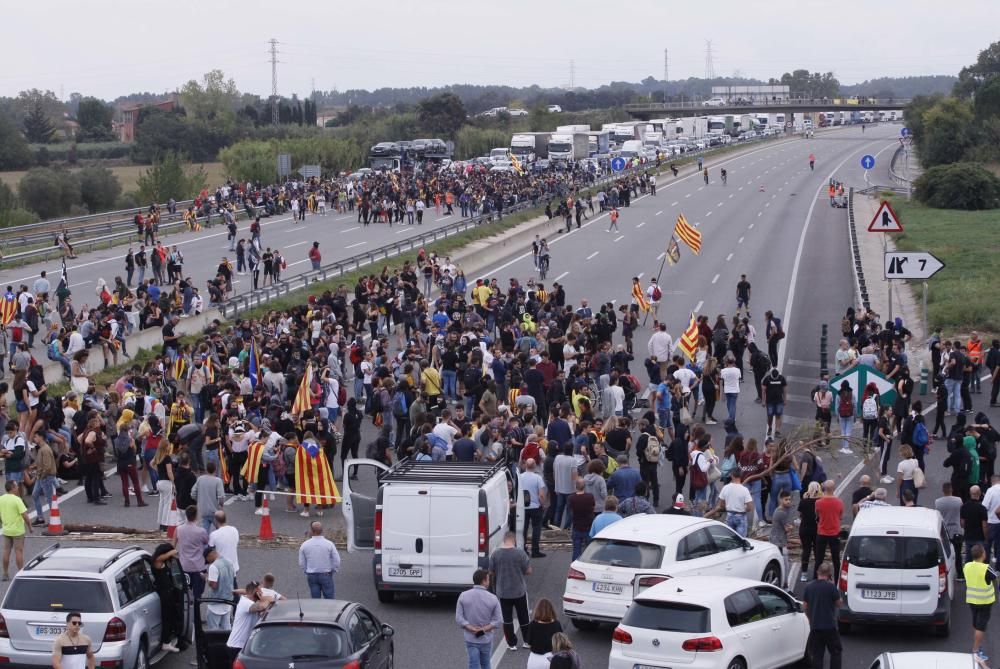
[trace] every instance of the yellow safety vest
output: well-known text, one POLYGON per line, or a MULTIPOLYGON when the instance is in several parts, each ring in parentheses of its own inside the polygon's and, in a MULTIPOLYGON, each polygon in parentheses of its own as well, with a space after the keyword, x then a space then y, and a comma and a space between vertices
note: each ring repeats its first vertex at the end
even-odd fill
POLYGON ((986 573, 989 568, 988 564, 974 561, 966 564, 963 568, 966 584, 966 603, 974 605, 992 605, 996 600, 995 586, 986 582, 986 573))

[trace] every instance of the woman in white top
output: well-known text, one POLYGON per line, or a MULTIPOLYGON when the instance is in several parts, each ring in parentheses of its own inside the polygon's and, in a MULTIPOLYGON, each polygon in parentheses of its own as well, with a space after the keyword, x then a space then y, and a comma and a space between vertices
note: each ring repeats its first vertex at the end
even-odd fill
POLYGON ((325 405, 327 417, 331 424, 335 423, 338 417, 340 405, 339 406, 338 398, 340 383, 335 377, 331 375, 328 368, 324 373, 323 383, 324 383, 326 392, 325 405))
POLYGON ((908 489, 912 491, 914 504, 917 504, 918 492, 914 478, 916 470, 919 469, 919 464, 910 445, 904 444, 900 448, 900 454, 901 460, 897 467, 898 498, 901 506, 903 503, 903 497, 904 491, 908 489))

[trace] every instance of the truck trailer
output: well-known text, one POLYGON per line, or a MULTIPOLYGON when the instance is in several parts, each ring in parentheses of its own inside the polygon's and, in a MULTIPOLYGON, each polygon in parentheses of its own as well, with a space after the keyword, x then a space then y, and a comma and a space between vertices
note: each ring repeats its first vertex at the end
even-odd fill
POLYGON ((510 146, 510 153, 516 156, 522 165, 529 165, 540 159, 548 158, 548 145, 553 133, 543 132, 529 132, 513 134, 510 146))
POLYGON ((574 162, 578 160, 586 159, 589 155, 589 135, 586 131, 576 133, 556 133, 551 136, 548 147, 549 160, 555 162, 574 162))

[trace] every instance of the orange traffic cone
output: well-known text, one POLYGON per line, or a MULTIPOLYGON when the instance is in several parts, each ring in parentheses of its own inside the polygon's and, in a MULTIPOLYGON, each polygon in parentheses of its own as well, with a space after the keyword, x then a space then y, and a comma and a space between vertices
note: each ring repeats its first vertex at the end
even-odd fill
POLYGON ((167 521, 167 538, 172 539, 175 537, 178 520, 177 516, 178 511, 175 497, 171 502, 170 510, 167 521))
POLYGON ((53 494, 52 500, 50 506, 50 515, 47 529, 42 533, 46 536, 61 536, 69 533, 63 528, 59 511, 57 494, 53 494))
POLYGON ((259 535, 259 540, 273 540, 274 538, 270 515, 268 499, 265 493, 263 497, 263 502, 259 535))

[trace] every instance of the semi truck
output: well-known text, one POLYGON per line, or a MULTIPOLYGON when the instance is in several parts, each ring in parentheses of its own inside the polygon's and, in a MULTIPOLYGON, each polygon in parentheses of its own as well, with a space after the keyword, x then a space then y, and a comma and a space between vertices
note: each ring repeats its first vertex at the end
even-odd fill
POLYGON ((627 124, 606 124, 601 130, 611 130, 611 140, 612 144, 619 146, 626 141, 637 139, 636 138, 634 126, 627 124))
POLYGON ((399 142, 381 142, 371 147, 369 154, 369 167, 374 170, 378 171, 383 170, 391 170, 395 171, 399 170, 406 158, 405 150, 401 146, 399 142))
POLYGON ((589 156, 605 155, 609 153, 611 144, 611 132, 607 130, 587 132, 589 145, 589 156))
POLYGON ((569 134, 590 132, 590 126, 585 124, 577 124, 575 125, 571 125, 557 126, 556 131, 557 134, 569 134))
POLYGON ((575 133, 554 133, 549 140, 548 148, 549 160, 555 162, 574 162, 578 160, 586 159, 589 155, 589 132, 577 132, 575 133))
POLYGON ((678 120, 676 125, 677 135, 682 135, 691 139, 700 138, 708 133, 708 117, 685 117, 678 120))
POLYGON ((510 153, 516 156, 522 165, 529 165, 540 159, 548 158, 548 145, 553 133, 543 132, 530 132, 528 133, 520 133, 513 135, 510 145, 510 153))
POLYGON ((721 133, 727 131, 726 117, 722 116, 712 116, 707 118, 707 128, 709 133, 721 133))

